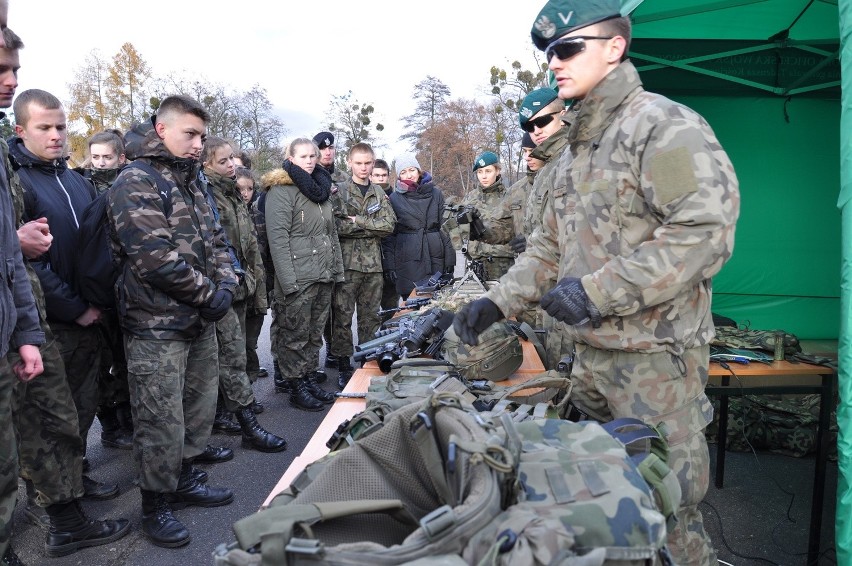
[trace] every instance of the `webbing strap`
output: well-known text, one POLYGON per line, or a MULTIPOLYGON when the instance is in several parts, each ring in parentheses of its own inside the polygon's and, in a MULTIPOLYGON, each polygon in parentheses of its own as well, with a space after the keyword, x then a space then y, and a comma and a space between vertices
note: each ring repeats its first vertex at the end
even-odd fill
POLYGON ((436 434, 435 410, 428 401, 422 405, 422 410, 416 413, 409 423, 409 429, 419 451, 427 472, 435 490, 442 503, 453 507, 457 505, 456 497, 449 485, 445 473, 445 466, 444 459, 439 446, 436 434))
POLYGON ((666 517, 667 527, 671 532, 677 522, 675 514, 681 502, 682 492, 680 484, 674 472, 656 455, 649 453, 632 457, 644 479, 653 489, 661 513, 666 517))

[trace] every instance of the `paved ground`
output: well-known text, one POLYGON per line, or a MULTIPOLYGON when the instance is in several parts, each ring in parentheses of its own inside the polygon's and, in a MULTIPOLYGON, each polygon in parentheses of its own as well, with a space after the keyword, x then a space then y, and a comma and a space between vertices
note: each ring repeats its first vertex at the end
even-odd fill
MULTIPOLYGON (((26 564, 58 566, 191 566, 212 564, 211 552, 220 543, 234 540, 231 526, 233 522, 257 510, 290 462, 299 454, 325 413, 300 412, 289 406, 285 396, 273 392, 272 379, 260 379, 255 385, 256 396, 268 408, 259 417, 260 422, 271 431, 284 434, 289 442, 288 450, 278 454, 265 454, 240 448, 240 437, 214 435, 212 442, 234 448, 235 458, 230 462, 205 467, 210 473, 210 484, 233 488, 237 496, 231 505, 213 509, 188 508, 175 513, 189 528, 193 538, 189 545, 180 549, 164 549, 151 545, 140 533, 140 499, 138 489, 132 485, 134 474, 129 452, 104 448, 100 445, 97 421, 90 434, 89 453, 94 478, 119 484, 122 491, 118 498, 104 502, 86 502, 85 507, 92 517, 125 517, 131 521, 133 531, 115 544, 83 550, 70 556, 56 559, 46 558, 43 547, 44 532, 24 520, 20 502, 16 514, 16 529, 13 545, 26 564)), ((729 453, 726 464, 726 486, 721 491, 711 487, 702 510, 720 559, 735 565, 765 564, 805 565, 808 533, 813 466, 813 458, 798 459, 768 454, 729 453)), ((837 465, 831 462, 827 475, 821 564, 834 564, 833 540, 837 465)), ((262 365, 272 368, 266 328, 261 340, 262 365)), ((336 381, 334 372, 329 370, 329 382, 336 381)), ((326 389, 333 390, 331 383, 326 383, 326 389)), ((715 458, 715 447, 711 447, 711 455, 715 458)))

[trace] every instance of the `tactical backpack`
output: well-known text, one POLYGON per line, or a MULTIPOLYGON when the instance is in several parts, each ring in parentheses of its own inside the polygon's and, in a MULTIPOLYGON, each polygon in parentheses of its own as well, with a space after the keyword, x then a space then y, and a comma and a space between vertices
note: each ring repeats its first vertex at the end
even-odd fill
MULTIPOLYGON (((115 299, 114 286, 119 274, 120 262, 113 256, 110 233, 111 227, 107 213, 109 189, 96 197, 84 210, 80 218, 78 234, 78 254, 76 260, 76 279, 80 295, 88 302, 101 308, 110 309, 115 308, 115 299)), ((134 169, 140 169, 154 179, 163 204, 166 217, 171 214, 172 206, 170 194, 170 187, 163 175, 146 162, 136 159, 123 169, 121 173, 134 169)))
POLYGON ((603 426, 593 422, 574 423, 557 419, 539 419, 517 424, 505 415, 498 419, 477 411, 456 393, 438 393, 422 402, 410 404, 387 415, 382 425, 345 448, 308 465, 287 490, 275 497, 268 508, 234 523, 237 542, 217 547, 213 557, 217 565, 271 565, 504 564, 585 566, 670 564, 665 544, 668 520, 681 498, 677 480, 658 454, 665 456, 665 444, 656 432, 637 420, 617 421, 603 426), (648 444, 629 455, 626 445, 648 444))

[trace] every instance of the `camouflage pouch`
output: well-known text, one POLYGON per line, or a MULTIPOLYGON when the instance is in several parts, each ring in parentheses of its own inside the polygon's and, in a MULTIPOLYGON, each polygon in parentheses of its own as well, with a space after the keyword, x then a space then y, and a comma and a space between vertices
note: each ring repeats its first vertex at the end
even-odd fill
POLYGON ((464 344, 458 337, 452 327, 444 333, 444 341, 441 348, 441 357, 453 364, 464 377, 471 380, 486 379, 492 381, 500 381, 506 379, 518 369, 523 361, 523 349, 517 334, 510 324, 502 320, 490 326, 479 335, 479 342, 475 347, 464 344))

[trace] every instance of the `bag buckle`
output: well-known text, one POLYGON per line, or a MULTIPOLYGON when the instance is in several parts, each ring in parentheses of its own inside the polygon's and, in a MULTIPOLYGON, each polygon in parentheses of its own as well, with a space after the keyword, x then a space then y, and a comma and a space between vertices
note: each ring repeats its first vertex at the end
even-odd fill
POLYGON ((322 551, 322 544, 319 540, 315 539, 295 538, 294 536, 285 547, 286 552, 309 555, 319 555, 322 551))
POLYGON ((457 520, 453 509, 448 505, 443 505, 429 513, 420 519, 420 525, 423 529, 428 540, 433 541, 442 533, 456 524, 457 520))

